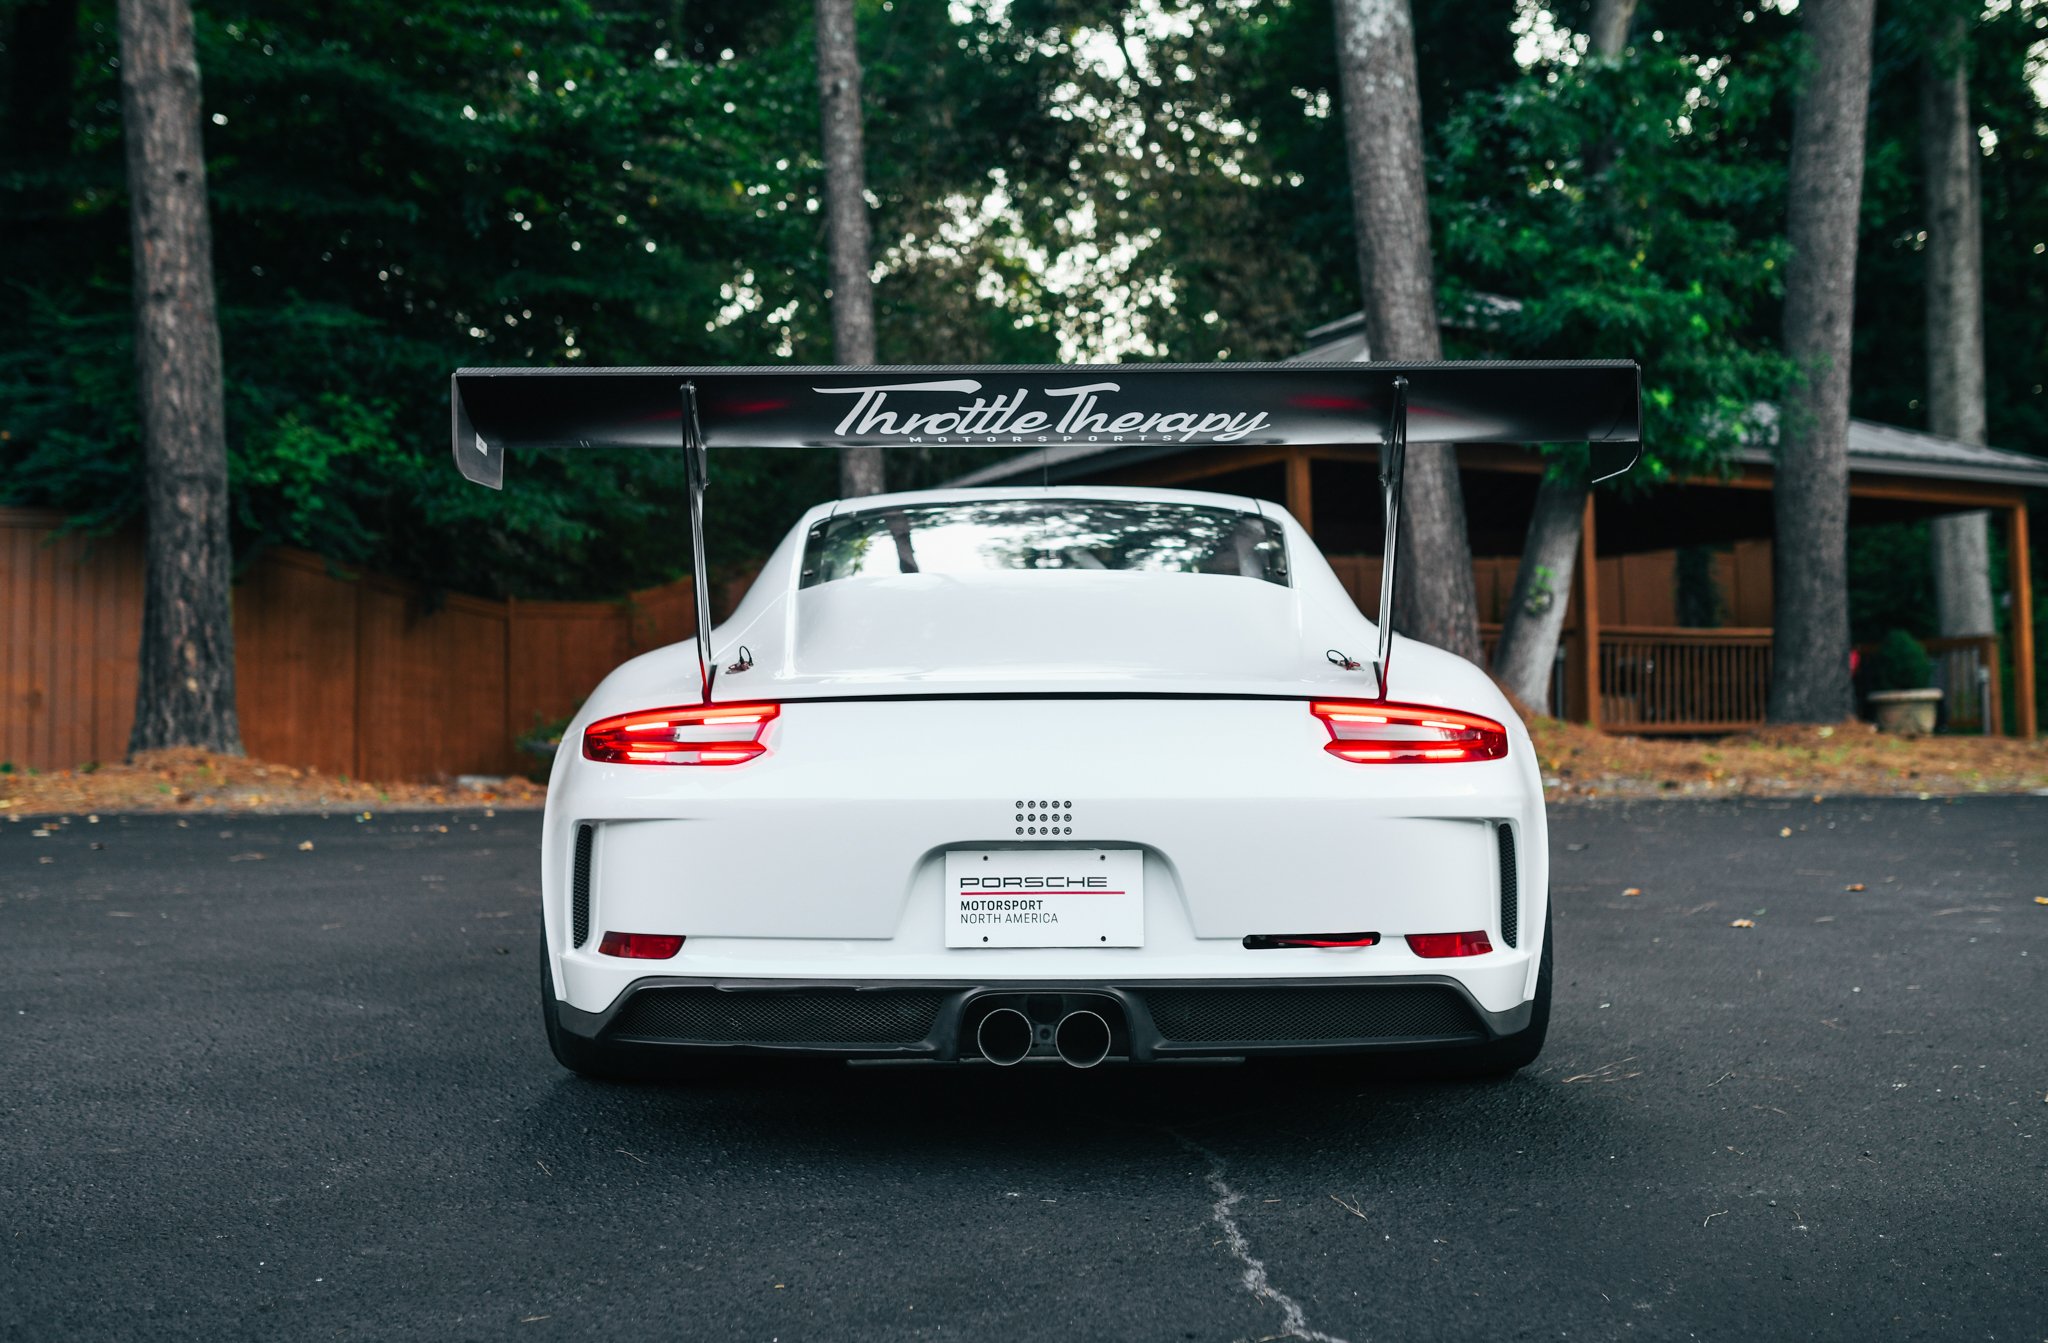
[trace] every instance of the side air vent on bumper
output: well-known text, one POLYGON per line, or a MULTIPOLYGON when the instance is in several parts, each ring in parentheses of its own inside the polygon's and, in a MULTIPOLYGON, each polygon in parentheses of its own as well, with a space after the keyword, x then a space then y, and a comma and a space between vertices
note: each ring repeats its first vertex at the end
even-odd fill
POLYGON ((1503 941, 1510 948, 1518 947, 1519 919, 1519 890, 1515 842, 1512 827, 1507 823, 1497 825, 1500 885, 1500 923, 1503 941))
POLYGON ((1204 989, 1199 987, 1148 989, 1141 994, 1160 1036, 1166 1042, 1214 1044, 1484 1038, 1486 1030, 1464 997, 1446 985, 1405 985, 1204 989))
POLYGON ((730 992, 701 987, 658 987, 640 990, 622 1008, 606 1034, 611 1038, 670 1043, 737 1043, 767 1045, 897 1046, 926 1040, 948 995, 944 990, 880 990, 812 989, 765 992, 730 992))
POLYGON ((590 881, 592 852, 595 826, 588 824, 578 825, 575 840, 571 895, 572 947, 582 947, 588 939, 590 924, 590 881))

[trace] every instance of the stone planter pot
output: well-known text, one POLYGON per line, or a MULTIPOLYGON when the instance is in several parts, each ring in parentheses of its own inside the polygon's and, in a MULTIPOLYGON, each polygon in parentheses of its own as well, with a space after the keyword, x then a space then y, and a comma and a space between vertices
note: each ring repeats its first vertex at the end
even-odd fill
POLYGON ((1897 735, 1912 736, 1931 734, 1935 729, 1937 708, 1943 697, 1943 691, 1932 688, 1872 692, 1867 698, 1879 730, 1897 735))

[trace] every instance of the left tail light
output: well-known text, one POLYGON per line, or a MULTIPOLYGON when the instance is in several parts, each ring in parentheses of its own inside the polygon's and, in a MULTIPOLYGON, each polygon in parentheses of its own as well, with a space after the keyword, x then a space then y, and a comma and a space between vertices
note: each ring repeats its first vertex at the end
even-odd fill
POLYGON ((1368 701, 1312 701, 1310 710, 1328 729, 1332 738, 1324 749, 1340 758, 1357 763, 1442 763, 1501 759, 1508 754, 1507 733, 1500 723, 1482 716, 1426 706, 1368 701))
POLYGON ((584 730, 583 743, 584 758, 605 763, 660 765, 730 765, 748 761, 766 752, 762 740, 768 724, 780 713, 775 703, 669 707, 620 715, 598 721, 584 730))

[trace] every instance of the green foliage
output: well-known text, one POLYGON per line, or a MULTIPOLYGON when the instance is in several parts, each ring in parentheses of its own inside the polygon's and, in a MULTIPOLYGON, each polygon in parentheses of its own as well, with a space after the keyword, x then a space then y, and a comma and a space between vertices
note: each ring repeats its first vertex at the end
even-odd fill
POLYGON ((1920 641, 1907 631, 1894 628, 1886 634, 1872 660, 1871 685, 1874 690, 1885 691, 1929 688, 1933 682, 1933 664, 1920 641))
POLYGON ((1717 552, 1712 546, 1679 546, 1675 556, 1674 577, 1676 614, 1679 625, 1689 628, 1719 628, 1726 622, 1727 600, 1718 580, 1715 564, 1717 552))
MULTIPOLYGON (((200 0, 197 17, 226 366, 236 547, 242 559, 282 543, 454 589, 535 596, 602 596, 676 576, 687 556, 679 463, 662 454, 568 454, 520 459, 502 496, 468 487, 447 467, 445 378, 458 365, 829 362, 811 4, 790 0, 303 5, 277 0, 200 0)), ((860 0, 881 356, 891 362, 1043 362, 1063 357, 1273 358, 1296 352, 1307 328, 1356 308, 1357 272, 1329 0, 860 0)), ((1786 373, 1777 351, 1786 159, 1798 16, 1711 0, 1646 0, 1627 59, 1516 67, 1513 0, 1414 0, 1439 276, 1453 354, 1643 359, 1650 458, 1641 485, 1717 468, 1786 373)), ((113 0, 26 4, 0 0, 0 246, 12 319, 0 332, 0 501, 58 506, 93 530, 129 525, 140 510, 113 0)), ((2030 84, 2047 3, 1967 8, 1973 88, 1991 146, 1984 159, 1992 439, 2016 447, 2048 440, 2040 369, 2048 345, 2048 121, 2030 84)), ((1916 75, 1926 33, 1955 0, 1899 0, 1880 35, 1858 292, 1856 410, 1877 419, 1918 424, 1924 390, 1916 75)), ((748 561, 835 483, 829 454, 715 456, 713 565, 748 561)), ((1931 621, 1923 528, 1852 533, 1856 637, 1931 621)), ((892 456, 893 482, 932 485, 987 458, 960 448, 892 456)), ((1591 0, 1563 0, 1556 22, 1584 30, 1591 0)))
POLYGON ((1770 335, 1786 248, 1775 230, 1754 228, 1783 197, 1783 162, 1755 155, 1750 143, 1770 117, 1782 69, 1768 53, 1735 70, 1726 62, 1679 54, 1651 39, 1624 61, 1586 60, 1566 70, 1539 67, 1507 85, 1468 96, 1444 133, 1431 194, 1438 222, 1445 306, 1459 326, 1449 343, 1460 353, 1537 357, 1637 357, 1645 366, 1646 456, 1636 475, 1645 483, 1714 470, 1751 426, 1755 404, 1775 396, 1787 371, 1770 335))
POLYGON ((1923 638, 1937 634, 1933 576, 1927 525, 1923 522, 1882 524, 1852 528, 1849 535, 1849 566, 1851 637, 1858 644, 1878 641, 1886 631, 1897 626, 1923 638))

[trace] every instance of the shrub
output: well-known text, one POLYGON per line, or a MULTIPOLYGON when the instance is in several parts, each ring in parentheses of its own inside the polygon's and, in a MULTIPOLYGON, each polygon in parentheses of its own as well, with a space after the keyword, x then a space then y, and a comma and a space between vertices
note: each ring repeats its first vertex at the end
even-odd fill
POLYGON ((1922 645, 1915 637, 1901 629, 1893 629, 1886 634, 1875 656, 1872 672, 1872 687, 1878 691, 1930 688, 1933 682, 1933 664, 1922 645))

